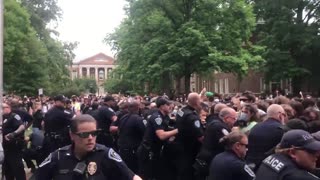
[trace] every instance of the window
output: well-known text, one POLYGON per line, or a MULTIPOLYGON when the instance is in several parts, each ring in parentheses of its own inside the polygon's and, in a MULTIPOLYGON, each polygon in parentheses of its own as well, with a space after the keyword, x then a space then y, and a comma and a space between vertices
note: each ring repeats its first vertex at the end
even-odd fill
POLYGON ((90 68, 90 78, 95 78, 95 68, 90 68))
POLYGON ((87 68, 82 68, 82 75, 83 77, 87 77, 87 68))
POLYGON ((98 77, 99 75, 99 80, 104 80, 105 78, 105 73, 104 68, 99 68, 98 73, 99 73, 98 77))

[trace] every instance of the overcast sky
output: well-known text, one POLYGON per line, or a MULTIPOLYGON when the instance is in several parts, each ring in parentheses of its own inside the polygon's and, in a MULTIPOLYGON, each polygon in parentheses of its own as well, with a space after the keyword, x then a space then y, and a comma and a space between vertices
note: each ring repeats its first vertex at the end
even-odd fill
POLYGON ((79 43, 78 47, 75 51, 76 56, 75 61, 78 61, 83 59, 94 55, 100 52, 106 53, 108 55, 113 56, 113 53, 111 52, 111 48, 102 42, 105 37, 107 33, 113 32, 116 27, 120 24, 125 15, 123 8, 125 4, 125 0, 58 0, 58 5, 62 8, 63 12, 63 18, 59 25, 57 30, 59 31, 60 35, 59 39, 63 41, 78 41, 79 43))

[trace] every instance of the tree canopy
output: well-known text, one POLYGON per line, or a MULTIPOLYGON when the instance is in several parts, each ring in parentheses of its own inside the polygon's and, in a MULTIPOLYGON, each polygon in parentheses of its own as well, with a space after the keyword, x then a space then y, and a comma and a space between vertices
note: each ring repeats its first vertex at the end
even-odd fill
POLYGON ((106 42, 110 44, 117 52, 117 61, 119 65, 118 72, 123 75, 123 79, 130 79, 133 87, 137 89, 144 88, 144 82, 147 82, 150 91, 169 91, 174 79, 179 87, 179 80, 184 77, 185 81, 185 92, 188 92, 190 88, 190 77, 192 73, 213 71, 215 70, 234 73, 240 78, 245 75, 250 65, 256 65, 263 60, 258 52, 264 49, 259 46, 253 45, 250 41, 251 34, 255 27, 255 19, 252 6, 243 0, 234 1, 226 0, 210 0, 206 1, 188 0, 178 0, 174 1, 166 0, 129 0, 126 9, 127 17, 115 31, 106 37, 106 42))
POLYGON ((56 35, 58 35, 55 31, 48 28, 48 24, 57 22, 61 15, 61 11, 54 0, 24 0, 20 1, 12 0, 6 0, 4 3, 5 6, 4 17, 4 89, 9 92, 12 92, 23 95, 33 95, 37 93, 37 89, 43 88, 47 94, 58 92, 70 84, 69 73, 67 67, 74 58, 73 50, 77 47, 77 42, 62 42, 58 40, 56 35))

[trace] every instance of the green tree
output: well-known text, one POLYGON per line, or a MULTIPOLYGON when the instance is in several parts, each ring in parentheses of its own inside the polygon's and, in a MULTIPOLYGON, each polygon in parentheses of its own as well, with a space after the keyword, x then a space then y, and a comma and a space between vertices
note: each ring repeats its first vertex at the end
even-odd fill
POLYGON ((41 88, 46 83, 48 79, 46 66, 42 66, 47 62, 45 58, 47 52, 43 43, 37 38, 36 33, 32 27, 29 19, 30 17, 27 11, 23 8, 14 0, 5 0, 4 26, 5 24, 4 33, 4 87, 6 91, 15 92, 18 94, 35 94, 38 88, 41 88))
POLYGON ((320 64, 319 60, 320 56, 320 38, 319 34, 320 22, 320 1, 316 0, 283 0, 279 1, 267 0, 255 0, 255 9, 258 19, 264 20, 264 23, 258 26, 256 34, 256 41, 262 45, 266 46, 267 50, 264 56, 267 61, 264 69, 268 80, 277 80, 289 78, 292 78, 293 82, 294 92, 297 94, 301 89, 304 82, 309 82, 310 87, 305 90, 309 91, 316 90, 319 94, 320 88, 319 82, 320 78, 320 74, 318 68, 320 64))
POLYGON ((249 65, 262 60, 260 56, 254 53, 260 48, 252 45, 249 40, 251 33, 254 29, 255 19, 252 11, 252 7, 243 0, 234 1, 222 0, 210 0, 206 1, 188 0, 179 0, 175 1, 165 0, 137 0, 133 1, 128 1, 129 5, 126 9, 128 16, 113 34, 108 35, 106 41, 118 52, 117 59, 119 66, 119 72, 123 72, 123 79, 130 79, 130 83, 135 91, 136 88, 144 89, 144 82, 147 82, 151 90, 162 90, 169 92, 173 80, 180 80, 183 76, 185 79, 185 92, 188 92, 190 88, 190 77, 192 73, 216 70, 235 73, 240 77, 246 73, 249 65))

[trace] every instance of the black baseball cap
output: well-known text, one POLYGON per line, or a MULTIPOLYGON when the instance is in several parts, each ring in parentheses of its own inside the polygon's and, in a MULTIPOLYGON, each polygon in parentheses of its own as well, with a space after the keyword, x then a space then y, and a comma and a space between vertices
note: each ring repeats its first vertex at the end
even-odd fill
POLYGON ((306 150, 315 151, 320 151, 320 141, 316 140, 309 132, 302 130, 294 129, 296 130, 291 130, 287 132, 284 134, 280 143, 280 148, 284 149, 285 148, 291 148, 293 147, 302 148, 306 150))
POLYGON ((161 106, 167 104, 168 105, 172 104, 170 103, 172 102, 167 99, 162 97, 160 97, 156 99, 156 104, 158 108, 161 106))
POLYGON ((54 97, 54 101, 58 101, 65 102, 66 99, 65 96, 61 95, 58 95, 54 97))
POLYGON ((110 96, 106 96, 104 99, 104 102, 113 101, 115 101, 114 97, 110 96))

